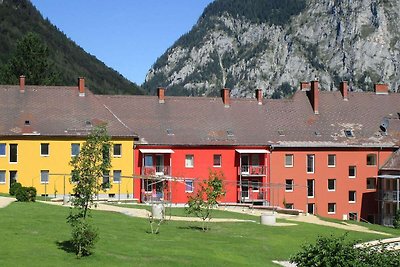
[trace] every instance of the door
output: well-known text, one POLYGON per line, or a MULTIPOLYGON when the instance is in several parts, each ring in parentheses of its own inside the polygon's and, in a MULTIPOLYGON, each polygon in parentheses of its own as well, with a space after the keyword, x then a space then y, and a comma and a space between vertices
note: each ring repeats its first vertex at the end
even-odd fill
POLYGON ((157 154, 156 157, 156 175, 164 175, 164 155, 161 154, 157 154))
POLYGON ((249 182, 248 180, 244 180, 242 181, 241 190, 241 195, 242 199, 248 200, 249 198, 249 182))
POLYGON ((242 155, 241 158, 241 170, 242 174, 249 174, 249 155, 242 155))
POLYGON ((153 155, 147 154, 144 157, 144 163, 143 174, 146 175, 154 175, 155 173, 153 162, 153 155))
POLYGON ((10 174, 9 178, 10 176, 10 184, 9 182, 10 187, 15 183, 17 182, 17 171, 10 171, 9 174, 10 174))

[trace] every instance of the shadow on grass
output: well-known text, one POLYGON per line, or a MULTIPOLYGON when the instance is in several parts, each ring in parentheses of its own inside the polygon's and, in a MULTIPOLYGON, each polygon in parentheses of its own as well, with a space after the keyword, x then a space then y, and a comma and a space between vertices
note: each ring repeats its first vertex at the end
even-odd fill
POLYGON ((68 253, 72 253, 75 254, 74 246, 73 245, 72 241, 68 240, 66 241, 57 241, 56 243, 59 249, 63 250, 68 253))
POLYGON ((192 230, 204 232, 203 228, 199 226, 181 226, 176 228, 179 228, 177 229, 188 230, 192 230))

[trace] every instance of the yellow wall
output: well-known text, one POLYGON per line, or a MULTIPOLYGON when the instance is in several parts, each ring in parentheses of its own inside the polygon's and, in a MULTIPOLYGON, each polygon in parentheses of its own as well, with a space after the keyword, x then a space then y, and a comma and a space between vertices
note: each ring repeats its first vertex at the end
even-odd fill
MULTIPOLYGON (((62 196, 64 192, 64 175, 51 175, 54 174, 68 174, 65 177, 65 193, 68 194, 72 193, 73 184, 70 183, 70 175, 72 168, 69 164, 71 157, 71 144, 74 143, 84 143, 84 139, 48 139, 28 140, 0 140, 0 143, 6 143, 6 157, 0 157, 0 171, 6 171, 6 184, 0 184, 0 193, 8 193, 10 184, 10 171, 17 171, 17 181, 24 186, 34 186, 37 190, 38 195, 47 194, 51 196, 56 192, 57 196, 62 196), (10 149, 9 144, 18 144, 18 163, 9 163, 9 157, 10 149), (40 143, 49 143, 49 156, 40 156, 40 143), (48 184, 41 183, 40 179, 41 170, 48 170, 50 174, 48 184)), ((121 176, 132 176, 133 172, 133 140, 119 140, 117 139, 112 142, 116 144, 121 144, 121 157, 114 157, 112 152, 111 154, 112 162, 111 160, 112 167, 110 170, 110 176, 112 176, 114 170, 121 170, 121 176)), ((126 198, 128 193, 132 199, 133 183, 131 179, 122 178, 120 183, 114 183, 112 177, 110 179, 112 188, 106 191, 100 191, 101 195, 115 194, 117 199, 119 191, 121 192, 121 198, 126 198)))

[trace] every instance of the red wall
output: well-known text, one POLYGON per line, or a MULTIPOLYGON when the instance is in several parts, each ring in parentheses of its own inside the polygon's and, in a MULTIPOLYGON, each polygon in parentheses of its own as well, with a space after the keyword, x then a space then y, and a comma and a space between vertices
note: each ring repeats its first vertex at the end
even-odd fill
POLYGON ((377 203, 375 200, 375 190, 367 189, 366 182, 367 178, 377 176, 379 167, 383 165, 392 153, 392 151, 368 150, 303 150, 292 150, 274 149, 271 154, 271 182, 284 185, 286 179, 294 179, 294 184, 299 186, 294 188, 293 192, 286 192, 283 186, 279 189, 272 189, 271 196, 271 204, 278 206, 283 207, 283 202, 290 203, 294 203, 294 208, 307 211, 307 203, 315 203, 315 214, 326 217, 339 219, 343 219, 343 215, 352 212, 357 212, 359 218, 367 219, 369 215, 377 215, 377 203), (315 154, 315 169, 313 174, 308 174, 306 168, 307 154, 315 154), (315 189, 314 198, 307 198, 307 179, 315 179, 315 189), (366 159, 368 154, 377 154, 377 162, 376 166, 367 166, 366 159), (285 154, 294 154, 294 163, 293 167, 285 167, 285 154), (336 167, 328 167, 328 154, 336 154, 336 167), (336 179, 336 191, 328 191, 328 179, 336 179), (348 173, 349 166, 356 166, 356 178, 349 178, 348 173), (349 203, 348 196, 350 190, 356 192, 356 203, 349 203), (328 214, 328 203, 336 203, 336 210, 335 214, 328 214))

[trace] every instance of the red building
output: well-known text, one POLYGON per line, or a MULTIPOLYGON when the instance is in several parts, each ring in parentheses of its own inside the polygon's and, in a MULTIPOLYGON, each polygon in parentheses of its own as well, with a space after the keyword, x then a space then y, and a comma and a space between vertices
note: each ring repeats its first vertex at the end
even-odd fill
POLYGON ((135 175, 149 176, 158 175, 164 179, 163 184, 153 180, 135 180, 135 196, 143 201, 162 198, 178 203, 186 203, 187 194, 196 189, 197 182, 208 177, 209 170, 222 171, 225 177, 226 198, 221 202, 235 203, 246 202, 283 208, 298 209, 323 216, 341 219, 359 219, 379 222, 380 218, 376 193, 377 179, 380 169, 398 148, 400 128, 400 94, 388 92, 388 86, 377 85, 374 92, 348 92, 347 83, 342 83, 339 91, 331 92, 319 91, 317 80, 310 83, 301 83, 300 89, 292 98, 279 100, 262 99, 262 92, 257 90, 255 99, 231 99, 227 89, 222 89, 222 98, 186 97, 165 97, 164 89, 159 88, 158 97, 146 96, 98 96, 116 116, 141 137, 134 150, 135 175))

